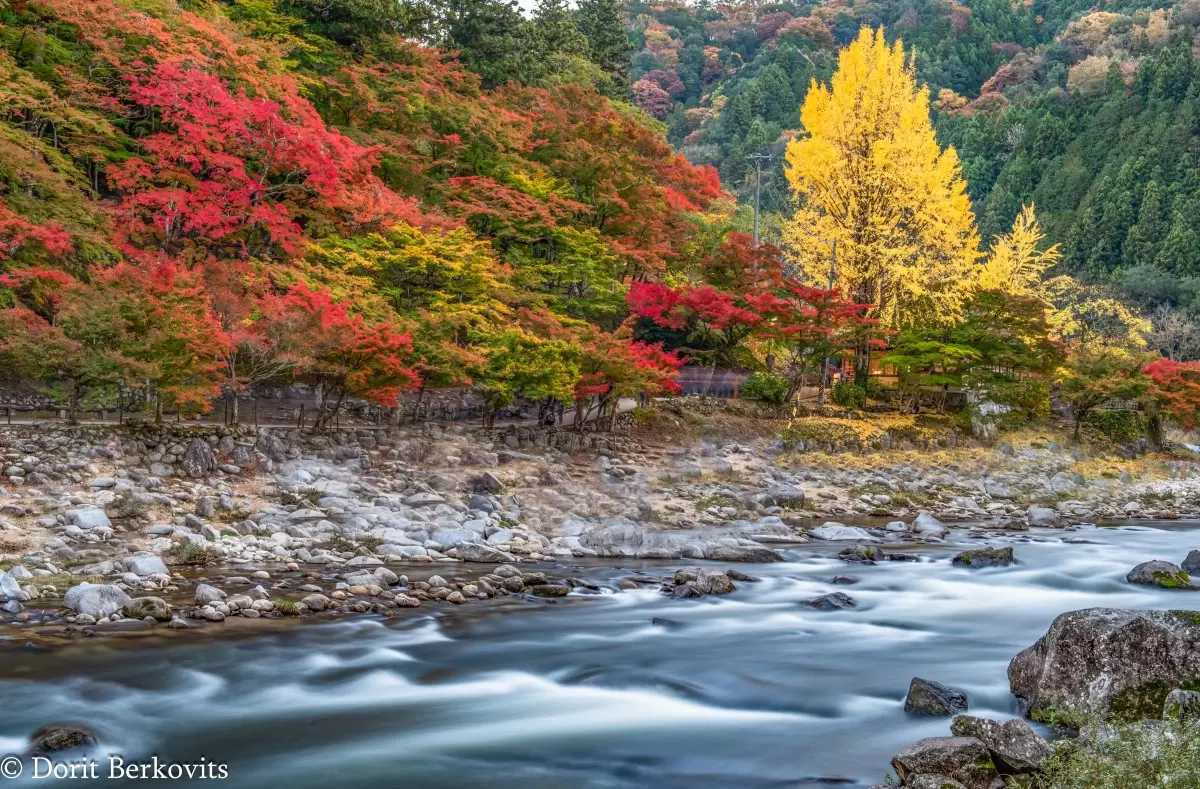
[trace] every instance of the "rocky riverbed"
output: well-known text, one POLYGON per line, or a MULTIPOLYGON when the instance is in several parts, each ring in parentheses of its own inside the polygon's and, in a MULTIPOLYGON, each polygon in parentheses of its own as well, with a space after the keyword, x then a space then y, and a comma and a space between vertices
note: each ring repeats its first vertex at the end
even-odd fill
MULTIPOLYGON (((792 455, 779 441, 663 446, 622 435, 597 437, 550 430, 479 431, 428 424, 417 429, 343 431, 328 435, 243 428, 22 426, 0 429, 0 460, 7 482, 0 490, 0 621, 23 628, 81 627, 113 632, 165 626, 182 629, 235 616, 247 619, 368 612, 387 615, 428 604, 460 604, 512 594, 563 596, 573 588, 552 567, 587 558, 691 559, 728 563, 780 561, 777 545, 813 541, 845 544, 847 561, 876 561, 873 544, 940 542, 961 525, 981 541, 1038 527, 1059 527, 1116 517, 1176 518, 1200 511, 1200 485, 1189 462, 1091 458, 1051 442, 918 453, 882 452, 866 457, 792 455), (551 563, 547 571, 521 570, 526 562, 551 563), (443 568, 410 580, 410 568, 443 568)), ((984 551, 967 559, 976 566, 1001 560, 984 551)))

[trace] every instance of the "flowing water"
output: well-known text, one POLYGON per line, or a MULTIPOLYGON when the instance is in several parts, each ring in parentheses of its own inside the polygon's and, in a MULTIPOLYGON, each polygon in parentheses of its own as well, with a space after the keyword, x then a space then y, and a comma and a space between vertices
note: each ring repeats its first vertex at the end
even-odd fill
MULTIPOLYGON (((1004 718, 1017 713, 1005 676, 1008 660, 1042 634, 1057 613, 1087 607, 1200 608, 1200 594, 1129 586, 1123 576, 1135 563, 1156 558, 1177 562, 1200 543, 1200 524, 1178 523, 1028 533, 1014 542, 1019 565, 972 571, 949 565, 955 545, 921 546, 921 561, 850 567, 833 558, 838 546, 797 546, 781 564, 737 568, 762 578, 721 599, 671 600, 650 589, 546 601, 503 600, 450 609, 419 609, 391 620, 368 618, 260 632, 239 639, 186 638, 128 644, 94 638, 55 652, 0 651, 0 752, 21 751, 31 730, 49 722, 80 722, 97 730, 107 750, 130 762, 151 758, 182 763, 204 759, 228 765, 224 786, 305 788, 410 787, 425 789, 626 789, 757 789, 767 787, 867 786, 883 779, 892 753, 922 737, 948 734, 948 720, 908 717, 901 707, 910 678, 920 676, 965 688, 974 714, 1004 718), (854 611, 818 612, 800 602, 833 590, 847 591, 860 603, 854 611), (831 586, 838 573, 859 579, 853 586, 831 586)), ((639 571, 664 575, 680 562, 633 562, 576 568, 578 576, 609 583, 639 571)), ((37 785, 28 775, 8 785, 37 785)))

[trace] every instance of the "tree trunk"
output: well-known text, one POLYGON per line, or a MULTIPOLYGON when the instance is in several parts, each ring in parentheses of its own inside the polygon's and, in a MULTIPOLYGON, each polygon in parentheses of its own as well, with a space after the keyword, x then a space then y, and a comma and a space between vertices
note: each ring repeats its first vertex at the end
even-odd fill
POLYGON ((703 392, 704 397, 710 395, 715 376, 715 372, 717 361, 715 353, 709 369, 709 374, 703 392))
POLYGON ((855 374, 854 379, 854 384, 861 387, 865 390, 870 376, 870 343, 865 339, 856 342, 854 361, 855 374))
POLYGON ((68 399, 68 423, 72 425, 78 424, 77 412, 78 408, 78 386, 75 381, 70 381, 70 391, 68 399))

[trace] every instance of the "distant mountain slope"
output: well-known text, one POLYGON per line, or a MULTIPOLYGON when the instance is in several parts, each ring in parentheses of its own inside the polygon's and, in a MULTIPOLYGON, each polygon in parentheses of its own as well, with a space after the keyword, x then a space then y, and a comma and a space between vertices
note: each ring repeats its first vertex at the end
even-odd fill
POLYGON ((693 162, 717 165, 724 183, 744 201, 753 195, 752 165, 744 157, 761 151, 777 155, 772 177, 763 181, 765 210, 788 210, 779 157, 799 124, 799 109, 811 79, 828 80, 839 48, 862 25, 883 25, 890 37, 900 37, 914 50, 918 71, 933 94, 940 142, 958 147, 985 241, 1009 227, 1021 204, 1035 200, 1050 240, 1063 244, 1064 267, 1093 279, 1114 281, 1142 305, 1200 306, 1200 188, 1200 137, 1194 43, 1200 0, 1171 3, 1137 1, 1096 5, 1081 0, 1014 5, 1000 0, 893 0, 863 3, 630 4, 635 102, 668 124, 670 137, 693 162))

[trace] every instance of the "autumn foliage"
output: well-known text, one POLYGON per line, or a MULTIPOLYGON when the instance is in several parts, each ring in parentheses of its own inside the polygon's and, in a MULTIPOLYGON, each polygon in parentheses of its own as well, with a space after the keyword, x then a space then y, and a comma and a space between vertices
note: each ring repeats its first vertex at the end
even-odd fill
POLYGON ((6 84, 0 118, 0 349, 5 362, 70 409, 116 403, 192 415, 224 394, 236 409, 237 395, 263 383, 302 380, 320 394, 319 427, 351 396, 394 407, 401 392, 440 386, 474 386, 497 407, 516 398, 610 406, 620 397, 669 391, 682 358, 635 338, 624 322, 628 283, 687 263, 728 208, 714 169, 693 167, 638 117, 582 85, 484 87, 451 56, 382 32, 354 53, 291 15, 284 3, 150 7, 127 0, 37 0, 0 10, 0 73, 6 84))

